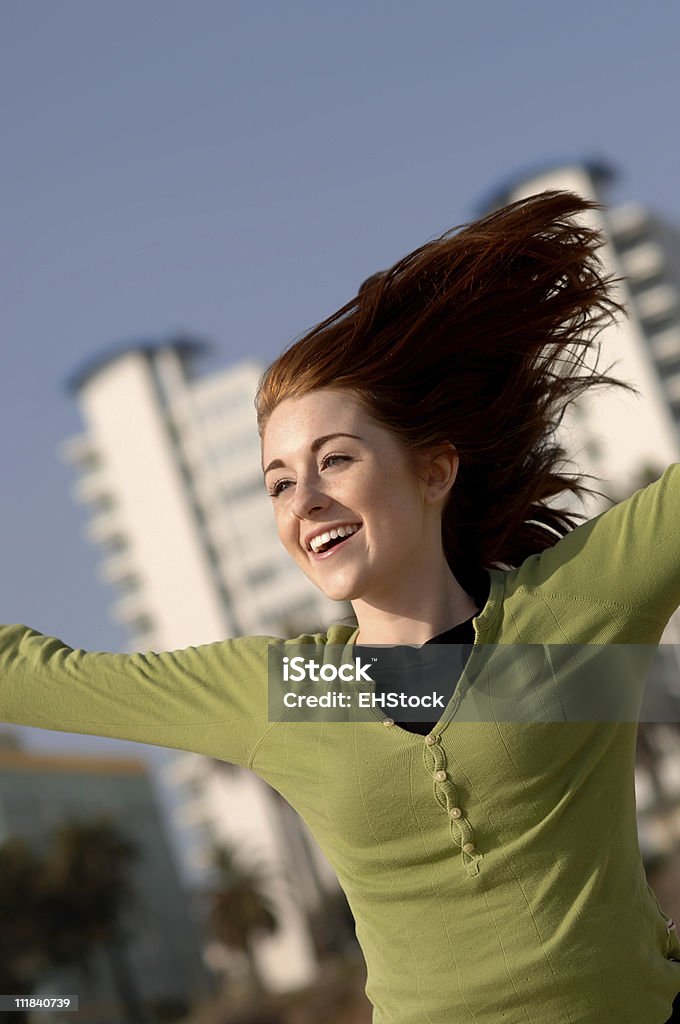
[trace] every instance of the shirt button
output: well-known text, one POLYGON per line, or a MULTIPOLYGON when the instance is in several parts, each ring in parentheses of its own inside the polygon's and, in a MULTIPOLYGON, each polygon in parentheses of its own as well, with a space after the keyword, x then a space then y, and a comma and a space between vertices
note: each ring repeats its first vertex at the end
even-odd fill
POLYGON ((471 854, 475 851, 475 847, 473 843, 469 842, 464 844, 462 848, 464 853, 471 854))
POLYGON ((434 745, 437 741, 437 736, 433 734, 428 734, 425 738, 425 743, 429 746, 434 745))
POLYGON ((452 818, 457 819, 462 816, 462 811, 459 807, 455 807, 450 809, 449 814, 452 818))
POLYGON ((441 782, 445 781, 447 778, 447 772, 443 770, 439 770, 434 773, 434 777, 436 781, 441 782))
POLYGON ((395 723, 393 719, 389 718, 387 718, 383 720, 383 724, 384 726, 389 727, 394 726, 395 723))

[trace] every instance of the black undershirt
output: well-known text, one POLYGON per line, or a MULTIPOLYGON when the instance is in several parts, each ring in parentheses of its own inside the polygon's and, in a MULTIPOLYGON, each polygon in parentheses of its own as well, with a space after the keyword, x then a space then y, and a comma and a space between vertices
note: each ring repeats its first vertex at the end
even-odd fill
MULTIPOLYGON (((441 696, 445 707, 453 695, 474 643, 475 636, 472 616, 467 620, 431 638, 421 648, 403 647, 394 664, 381 672, 382 678, 378 678, 379 664, 372 674, 376 678, 375 689, 376 694, 404 691, 410 693, 431 693, 434 687, 441 696), (431 650, 436 645, 456 645, 455 656, 431 650), (425 652, 419 657, 418 651, 425 652)), ((396 725, 410 732, 425 735, 431 732, 444 713, 441 708, 435 711, 435 721, 418 721, 425 711, 410 712, 400 708, 391 709, 385 708, 385 714, 393 719, 396 725)), ((490 578, 485 572, 473 597, 480 611, 487 602, 490 588, 490 578)), ((376 648, 384 656, 384 649, 376 648)))
MULTIPOLYGON (((437 693, 442 694, 444 706, 448 704, 454 693, 461 674, 465 666, 474 642, 474 629, 471 618, 428 640, 424 646, 438 644, 459 644, 460 658, 457 662, 451 662, 451 672, 443 677, 438 673, 436 687, 437 693)), ((410 732, 425 735, 433 731, 437 720, 441 717, 442 713, 440 708, 435 721, 430 722, 414 720, 408 720, 397 717, 402 713, 400 708, 393 711, 386 711, 400 727, 410 732)), ((380 692, 381 684, 377 683, 375 692, 380 692)), ((432 683, 427 691, 432 690, 432 683)))

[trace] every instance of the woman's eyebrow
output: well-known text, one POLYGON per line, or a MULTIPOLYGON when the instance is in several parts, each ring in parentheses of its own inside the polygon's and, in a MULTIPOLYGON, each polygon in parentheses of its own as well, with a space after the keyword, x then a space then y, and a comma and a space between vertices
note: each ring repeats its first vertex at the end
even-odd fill
MULTIPOLYGON (((336 437, 348 437, 360 440, 364 440, 357 435, 347 433, 337 432, 321 436, 311 443, 310 447, 311 453, 316 453, 321 446, 327 441, 336 437)), ((274 459, 263 471, 264 477, 271 470, 277 468, 283 468, 285 464, 281 459, 274 459)))

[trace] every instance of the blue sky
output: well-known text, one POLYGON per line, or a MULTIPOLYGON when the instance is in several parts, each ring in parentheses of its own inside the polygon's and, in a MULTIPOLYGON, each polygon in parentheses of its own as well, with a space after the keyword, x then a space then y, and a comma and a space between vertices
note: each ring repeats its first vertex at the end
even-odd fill
POLYGON ((1 177, 0 284, 3 372, 0 376, 0 439, 2 551, 0 622, 22 622, 80 648, 124 651, 128 639, 109 614, 113 593, 96 577, 100 554, 83 539, 85 512, 71 500, 72 473, 55 455, 58 441, 83 429, 79 413, 63 382, 78 365, 114 342, 186 330, 212 341, 216 351, 201 364, 209 372, 247 354, 268 362, 299 334, 349 299, 363 279, 449 227, 475 217, 479 202, 505 178, 537 163, 587 157, 603 158, 620 171, 609 198, 641 200, 680 225, 677 40, 680 36, 680 7, 669 3, 535 2, 305 2, 122 0, 107 4, 90 0, 5 0, 0 6, 1 177))

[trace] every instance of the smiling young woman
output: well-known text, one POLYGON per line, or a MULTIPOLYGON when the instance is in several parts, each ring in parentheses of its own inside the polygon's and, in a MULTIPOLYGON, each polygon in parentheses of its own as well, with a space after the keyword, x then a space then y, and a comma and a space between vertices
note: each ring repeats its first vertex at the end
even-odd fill
POLYGON ((332 599, 350 601, 361 624, 361 643, 424 643, 442 630, 470 617, 478 609, 454 577, 444 558, 441 535, 441 509, 455 478, 458 458, 451 444, 433 456, 423 480, 397 438, 366 413, 364 404, 349 391, 324 388, 279 403, 268 419, 263 442, 263 456, 279 536, 285 548, 310 579, 332 599), (343 525, 359 528, 344 539, 329 537, 325 551, 310 549, 309 538, 343 525), (270 461, 269 454, 287 455, 270 461))
POLYGON ((442 235, 366 281, 348 303, 288 348, 262 375, 256 398, 264 477, 281 543, 306 576, 330 598, 351 602, 357 622, 294 638, 248 636, 179 651, 130 655, 76 651, 25 626, 0 626, 0 715, 5 721, 130 739, 202 753, 249 768, 280 792, 302 815, 334 868, 351 906, 366 964, 375 1024, 567 1024, 665 1024, 680 986, 680 940, 645 879, 637 838, 634 786, 636 723, 630 712, 643 691, 646 667, 680 598, 680 464, 670 465, 659 479, 587 523, 553 503, 562 493, 586 494, 580 477, 562 472, 566 454, 554 432, 569 404, 597 385, 636 389, 586 365, 600 329, 621 311, 596 253, 603 240, 578 217, 597 205, 565 192, 544 192, 442 235), (388 676, 376 667, 369 713, 341 720, 271 710, 271 648, 287 667, 302 645, 339 676, 335 657, 398 653, 388 676), (445 695, 430 715, 408 716, 425 679, 445 695), (593 663, 593 651, 612 655, 614 691, 593 663), (609 695, 607 714, 593 714, 593 700, 609 695), (379 708, 399 706, 392 719, 379 708))

